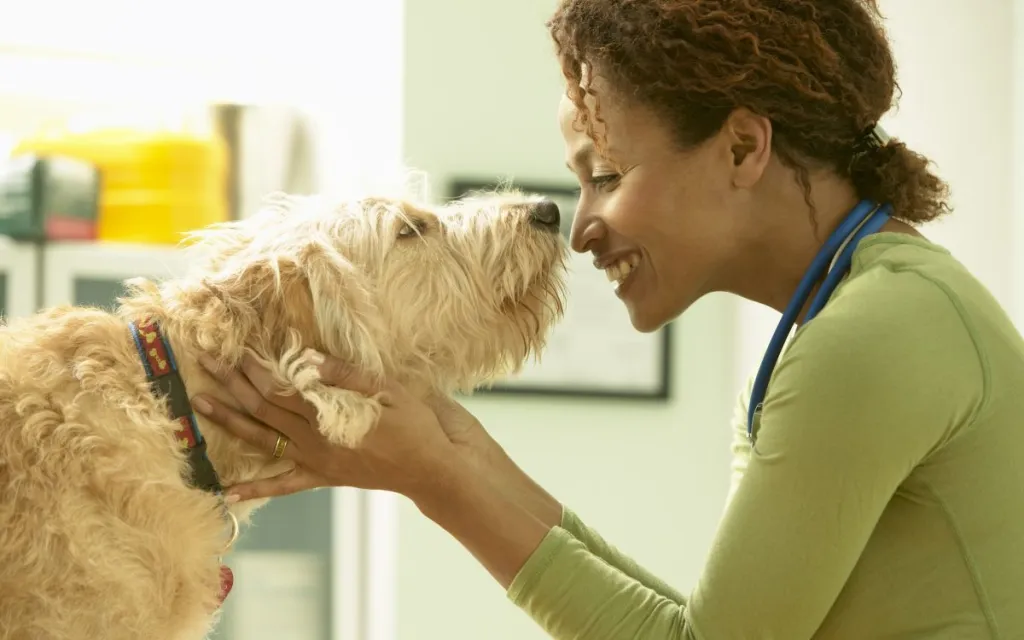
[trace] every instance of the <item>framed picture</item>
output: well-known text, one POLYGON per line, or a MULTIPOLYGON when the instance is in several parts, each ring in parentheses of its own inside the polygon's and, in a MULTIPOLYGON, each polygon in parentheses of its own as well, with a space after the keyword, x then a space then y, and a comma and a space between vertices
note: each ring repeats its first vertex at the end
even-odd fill
MULTIPOLYGON (((593 267, 591 254, 570 253, 567 272, 567 298, 564 318, 552 330, 541 358, 527 363, 521 372, 488 388, 481 388, 477 393, 492 393, 600 397, 647 400, 667 400, 670 394, 671 352, 672 325, 667 325, 654 333, 640 333, 633 328, 624 305, 615 296, 605 274, 593 267)), ((562 233, 568 241, 578 200, 578 190, 568 186, 513 182, 503 184, 530 193, 544 195, 556 203, 560 209, 562 233)), ((499 183, 459 178, 451 183, 448 197, 457 199, 478 191, 495 189, 499 183)))

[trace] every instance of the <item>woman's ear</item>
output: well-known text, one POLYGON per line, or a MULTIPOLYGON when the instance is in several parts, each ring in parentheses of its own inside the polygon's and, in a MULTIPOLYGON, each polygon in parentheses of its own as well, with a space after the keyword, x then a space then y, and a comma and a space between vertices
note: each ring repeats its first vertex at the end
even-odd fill
POLYGON ((733 185, 739 188, 750 188, 760 180, 771 157, 773 131, 771 121, 767 118, 754 113, 746 109, 741 108, 733 111, 727 119, 724 128, 724 133, 729 137, 733 162, 733 185))

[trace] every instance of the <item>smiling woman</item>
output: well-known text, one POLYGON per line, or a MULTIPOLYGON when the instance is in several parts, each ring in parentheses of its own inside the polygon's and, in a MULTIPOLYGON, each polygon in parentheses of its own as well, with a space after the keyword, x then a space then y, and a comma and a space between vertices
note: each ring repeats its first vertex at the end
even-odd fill
MULTIPOLYGON (((710 291, 730 291, 784 313, 753 395, 745 392, 736 410, 733 489, 696 589, 684 596, 611 546, 522 472, 463 408, 447 399, 416 399, 393 380, 377 392, 386 400, 379 421, 359 451, 333 449, 314 431, 284 419, 267 427, 221 407, 228 427, 267 451, 279 431, 292 438, 302 474, 324 484, 357 484, 401 492, 467 548, 535 621, 557 640, 976 638, 1024 638, 1024 555, 1018 552, 1024 533, 1024 436, 1019 417, 1024 411, 1024 340, 988 291, 946 250, 930 242, 914 227, 946 213, 946 187, 922 157, 875 126, 895 96, 895 67, 874 1, 867 0, 562 0, 549 26, 567 83, 558 111, 568 164, 582 186, 570 244, 607 270, 636 330, 661 327, 710 291), (773 366, 794 321, 801 324, 773 366)), ((325 379, 352 389, 367 383, 337 360, 323 359, 325 379)), ((297 490, 294 478, 231 489, 245 498, 297 490)), ((257 416, 288 402, 270 393, 245 408, 257 416)), ((664 508, 685 511, 689 487, 666 492, 664 508)), ((664 533, 687 545, 687 530, 664 533)), ((267 388, 256 372, 253 388, 267 388)))
POLYGON ((638 269, 618 290, 640 331, 664 323, 710 291, 730 291, 777 308, 790 297, 795 281, 770 292, 761 285, 764 265, 780 252, 773 235, 792 236, 779 215, 768 215, 762 202, 736 200, 751 193, 734 187, 758 183, 800 191, 807 206, 786 207, 789 216, 802 215, 809 222, 802 236, 787 242, 805 252, 818 226, 827 226, 859 197, 892 204, 898 220, 923 223, 946 212, 946 185, 931 173, 926 159, 897 141, 885 146, 865 145, 876 121, 888 110, 894 94, 894 65, 884 37, 865 4, 851 0, 827 12, 814 2, 797 2, 783 12, 752 3, 748 11, 730 16, 724 25, 715 24, 722 15, 686 2, 670 1, 617 5, 585 1, 564 3, 551 25, 569 88, 558 111, 570 169, 579 176, 583 189, 573 237, 574 250, 595 252, 600 263, 616 265, 628 260, 638 269), (763 30, 769 19, 779 39, 749 37, 763 30), (724 47, 724 27, 745 35, 724 47), (657 296, 642 295, 659 281, 666 284, 657 296), (790 50, 774 43, 800 42, 790 50), (833 200, 836 211, 821 210, 833 200), (856 62, 844 68, 839 59, 856 62), (629 214, 643 208, 643 217, 629 214))

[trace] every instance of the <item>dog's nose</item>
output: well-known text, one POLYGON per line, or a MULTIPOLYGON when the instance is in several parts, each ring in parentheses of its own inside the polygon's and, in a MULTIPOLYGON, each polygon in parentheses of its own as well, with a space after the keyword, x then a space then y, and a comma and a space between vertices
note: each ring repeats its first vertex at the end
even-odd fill
POLYGON ((550 200, 545 200, 533 205, 530 210, 530 221, 532 225, 542 230, 556 232, 560 229, 560 213, 557 204, 550 200))

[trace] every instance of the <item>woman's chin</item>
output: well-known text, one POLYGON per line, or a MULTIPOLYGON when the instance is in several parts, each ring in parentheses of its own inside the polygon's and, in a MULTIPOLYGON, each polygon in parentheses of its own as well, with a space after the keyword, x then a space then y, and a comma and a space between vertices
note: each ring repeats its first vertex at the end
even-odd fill
POLYGON ((650 304, 651 298, 625 301, 631 322, 635 330, 642 333, 654 333, 675 319, 691 306, 693 301, 688 302, 681 305, 663 304, 650 304))
POLYGON ((638 332, 645 333, 651 333, 656 331, 662 327, 669 319, 664 317, 664 314, 652 313, 650 309, 646 309, 641 305, 626 304, 632 325, 638 332))

